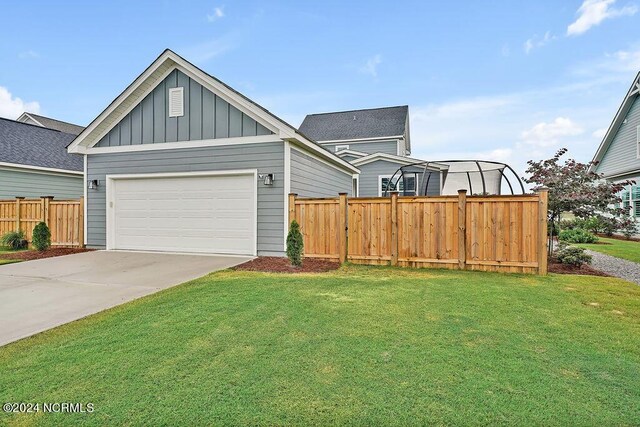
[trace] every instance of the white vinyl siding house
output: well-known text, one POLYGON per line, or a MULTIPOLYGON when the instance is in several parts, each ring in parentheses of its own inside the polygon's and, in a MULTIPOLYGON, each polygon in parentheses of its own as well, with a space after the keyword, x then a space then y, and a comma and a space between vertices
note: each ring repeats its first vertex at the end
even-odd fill
POLYGON ((360 172, 356 167, 301 135, 295 129, 253 102, 172 52, 167 50, 79 135, 69 147, 69 152, 84 155, 86 159, 86 180, 99 183, 95 189, 86 190, 86 244, 91 247, 111 249, 284 256, 287 230, 288 194, 295 191, 302 197, 319 197, 336 196, 340 192, 351 192, 353 177, 360 172))

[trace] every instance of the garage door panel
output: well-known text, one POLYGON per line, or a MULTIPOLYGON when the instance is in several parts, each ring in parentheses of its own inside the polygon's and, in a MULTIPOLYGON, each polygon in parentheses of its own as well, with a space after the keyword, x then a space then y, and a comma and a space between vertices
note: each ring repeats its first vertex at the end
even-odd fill
POLYGON ((255 254, 256 205, 255 192, 257 183, 252 175, 235 175, 231 176, 161 177, 152 177, 114 180, 113 194, 114 206, 112 226, 113 243, 109 246, 115 249, 152 250, 178 252, 192 252, 250 254, 255 254))

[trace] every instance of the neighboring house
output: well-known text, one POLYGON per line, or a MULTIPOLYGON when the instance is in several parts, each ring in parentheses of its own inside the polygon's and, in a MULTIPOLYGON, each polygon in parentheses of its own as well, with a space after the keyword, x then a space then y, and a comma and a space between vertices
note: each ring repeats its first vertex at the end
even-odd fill
POLYGON ((292 192, 304 197, 335 197, 340 191, 352 194, 353 180, 359 172, 355 166, 326 150, 265 109, 171 51, 167 49, 99 115, 69 146, 68 152, 84 155, 86 168, 86 244, 94 248, 257 255, 284 255, 288 221, 288 194, 292 192))
POLYGON ((436 163, 430 165, 426 174, 424 166, 405 168, 405 177, 398 181, 399 175, 395 173, 401 167, 423 162, 409 157, 411 149, 408 106, 396 106, 380 108, 316 114, 307 115, 300 127, 300 132, 316 141, 328 150, 336 154, 359 168, 361 172, 357 180, 357 195, 363 197, 383 196, 393 176, 393 182, 397 182, 397 190, 406 195, 424 194, 431 195, 440 195, 447 167, 436 163), (422 185, 427 192, 419 190, 422 185))
POLYGON ((84 127, 66 122, 35 114, 34 113, 24 112, 15 120, 21 122, 31 124, 47 128, 74 135, 79 135, 84 129, 84 127))
POLYGON ((82 196, 84 191, 83 166, 82 156, 67 153, 66 147, 77 135, 44 127, 40 124, 30 124, 23 122, 0 118, 0 199, 9 199, 17 197, 35 198, 43 196, 53 196, 57 199, 76 199, 82 196))
POLYGON ((630 185, 621 195, 623 199, 622 206, 628 210, 630 215, 640 220, 640 73, 638 73, 626 95, 603 139, 593 159, 597 164, 591 169, 606 179, 615 182, 630 180, 635 181, 635 185, 630 185))

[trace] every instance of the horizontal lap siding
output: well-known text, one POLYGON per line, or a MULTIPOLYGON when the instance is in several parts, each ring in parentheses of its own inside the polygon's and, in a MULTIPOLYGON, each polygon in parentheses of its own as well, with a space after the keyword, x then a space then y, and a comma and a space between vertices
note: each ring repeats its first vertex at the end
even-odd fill
POLYGON ((53 196, 57 199, 76 199, 83 196, 83 178, 81 175, 75 176, 67 176, 61 175, 22 171, 11 169, 0 169, 0 199, 10 199, 15 197, 38 198, 42 196, 53 196))
POLYGON ((640 160, 637 155, 637 127, 640 126, 640 101, 637 97, 626 116, 626 123, 622 123, 610 145, 597 168, 597 173, 603 173, 605 176, 635 169, 640 169, 640 160))
POLYGON ((334 197, 342 192, 351 195, 352 189, 352 175, 338 170, 297 150, 292 148, 291 151, 291 192, 297 194, 301 197, 334 197))
POLYGON ((89 246, 102 247, 106 246, 106 194, 105 181, 106 175, 184 172, 237 170, 242 169, 257 169, 259 173, 274 173, 276 177, 273 186, 266 186, 260 181, 256 183, 258 190, 258 254, 281 254, 283 250, 284 222, 284 181, 277 178, 284 176, 284 151, 282 141, 273 143, 236 145, 232 146, 150 151, 88 155, 88 179, 99 179, 101 184, 97 190, 88 190, 87 201, 88 216, 87 233, 89 246))
POLYGON ((376 153, 382 153, 394 155, 398 155, 397 144, 397 140, 378 140, 380 141, 360 142, 362 143, 354 142, 322 143, 321 144, 331 152, 335 152, 335 147, 338 145, 348 145, 350 150, 371 154, 376 153))

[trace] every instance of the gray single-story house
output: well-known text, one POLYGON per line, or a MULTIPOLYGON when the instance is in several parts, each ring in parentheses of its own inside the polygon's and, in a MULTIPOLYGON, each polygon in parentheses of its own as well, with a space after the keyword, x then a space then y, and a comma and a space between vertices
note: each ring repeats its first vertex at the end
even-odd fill
POLYGON ((357 167, 322 147, 267 110, 171 51, 167 49, 107 107, 68 147, 69 153, 83 155, 85 166, 86 243, 89 247, 110 249, 254 255, 284 255, 287 229, 288 194, 292 192, 302 197, 334 197, 341 192, 353 194, 354 179, 360 174, 357 167))
POLYGON ((333 112, 307 115, 300 126, 300 131, 337 155, 360 169, 360 173, 358 177, 356 194, 361 197, 373 197, 382 196, 392 189, 398 190, 404 195, 424 194, 429 195, 440 195, 447 170, 446 165, 432 163, 427 169, 426 174, 424 165, 412 167, 415 163, 424 163, 420 160, 408 157, 411 153, 411 147, 408 105, 400 106, 333 112), (402 180, 397 172, 402 166, 405 174, 402 180), (421 185, 425 186, 426 191, 419 192, 421 185))
MULTIPOLYGON (((13 120, 0 118, 0 199, 11 199, 16 197, 35 198, 43 196, 53 196, 57 199, 76 199, 82 196, 84 192, 84 183, 83 160, 82 156, 67 153, 66 146, 78 135, 47 127, 42 124, 30 124, 21 120, 13 120)), ((38 116, 53 122, 64 123, 50 119, 38 116)))
POLYGON ((631 185, 620 194, 623 200, 622 207, 628 210, 628 214, 640 221, 640 73, 638 73, 634 80, 605 135, 593 159, 594 164, 591 169, 606 179, 615 182, 630 180, 635 181, 635 185, 631 185))

